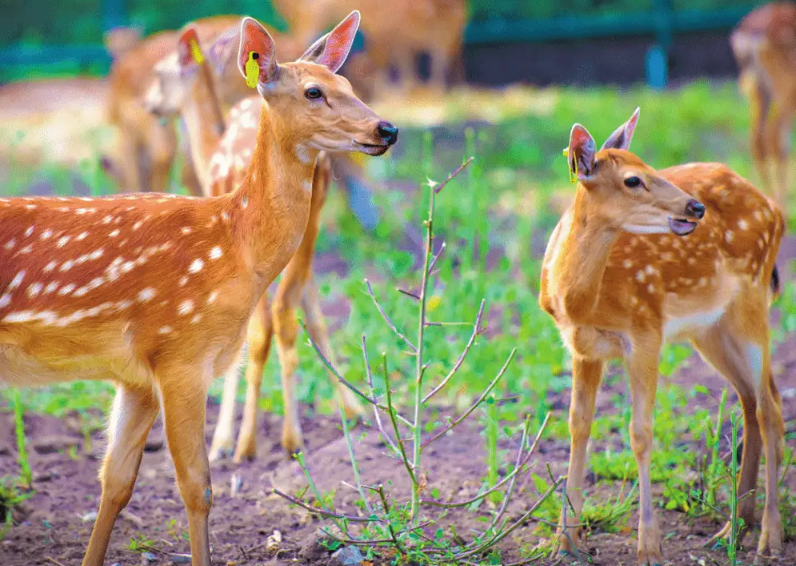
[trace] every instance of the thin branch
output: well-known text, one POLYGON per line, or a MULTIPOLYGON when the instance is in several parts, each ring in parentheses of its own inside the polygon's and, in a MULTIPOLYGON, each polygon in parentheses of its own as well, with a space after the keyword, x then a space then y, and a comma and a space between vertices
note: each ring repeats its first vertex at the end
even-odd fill
MULTIPOLYGON (((355 386, 343 377, 339 372, 326 357, 312 338, 308 333, 306 325, 300 318, 299 322, 308 338, 310 343, 322 362, 327 368, 338 380, 341 383, 358 396, 372 405, 384 411, 388 411, 387 407, 381 404, 375 399, 362 392, 355 386)), ((411 427, 411 422, 399 414, 396 414, 396 418, 406 425, 411 427)))
POLYGON ((433 269, 443 252, 446 248, 446 244, 447 243, 443 242, 440 247, 440 248, 436 254, 433 258, 429 265, 429 273, 431 276, 435 275, 433 269))
POLYGON ((485 300, 482 299, 480 306, 473 328, 473 332, 468 342, 454 366, 443 380, 430 392, 423 398, 422 402, 425 404, 442 389, 459 369, 472 346, 478 333, 485 304, 485 300))
MULTIPOLYGON (((509 484, 500 507, 494 516, 489 526, 486 530, 488 531, 496 525, 506 510, 513 494, 517 477, 516 473, 509 484)), ((530 416, 526 416, 525 424, 523 428, 519 448, 515 462, 514 470, 517 470, 520 466, 530 426, 530 416)), ((548 411, 545 423, 550 414, 548 411)))
POLYGON ((383 367, 387 400, 388 412, 396 438, 402 461, 411 479, 413 486, 416 486, 416 480, 413 468, 408 459, 404 445, 396 419, 396 412, 393 408, 392 401, 391 389, 387 364, 386 353, 383 357, 383 367))
MULTIPOLYGON (((405 555, 406 551, 400 543, 394 530, 391 522, 388 519, 387 525, 393 541, 397 550, 403 555, 405 555)), ((385 515, 385 516, 389 517, 389 506, 384 492, 383 485, 379 484, 377 490, 381 499, 385 515)))
MULTIPOLYGON (((380 416, 378 407, 374 406, 374 419, 383 438, 388 445, 396 454, 399 453, 399 449, 385 430, 380 416)), ((371 395, 376 401, 375 389, 373 383, 373 379, 366 347, 366 337, 363 333, 362 338, 362 349, 368 382, 370 389, 371 395)))
POLYGON ((530 448, 518 466, 508 474, 499 482, 489 490, 479 493, 471 499, 454 503, 447 503, 432 499, 423 499, 422 503, 438 507, 451 508, 463 507, 471 504, 484 498, 491 493, 498 490, 505 484, 520 474, 525 473, 525 467, 533 455, 541 439, 541 437, 548 423, 551 413, 548 412, 530 448))
POLYGON ((400 288, 396 288, 397 291, 415 300, 419 301, 420 297, 416 294, 410 291, 400 288))
POLYGON ((439 194, 443 190, 447 184, 465 169, 475 158, 473 155, 466 160, 459 167, 449 174, 448 178, 440 184, 436 185, 434 188, 435 194, 439 194))
POLYGON ((381 522, 386 522, 382 519, 374 519, 370 517, 360 517, 347 515, 321 509, 314 507, 309 504, 291 496, 281 491, 277 488, 272 488, 272 492, 296 505, 297 505, 314 514, 329 518, 333 518, 345 520, 352 522, 364 523, 381 522))
POLYGON ((372 287, 368 279, 365 279, 366 286, 368 295, 370 296, 385 322, 391 329, 412 351, 416 356, 417 352, 417 347, 409 341, 407 337, 399 331, 395 325, 383 309, 381 305, 376 298, 373 292, 372 287))
POLYGON ((474 411, 486 398, 502 377, 516 353, 516 347, 511 352, 508 358, 497 375, 473 405, 468 409, 459 417, 438 433, 421 445, 421 450, 424 449, 433 442, 441 437, 458 425, 474 411))
POLYGON ((453 557, 454 561, 460 560, 467 557, 484 551, 490 548, 505 538, 530 518, 533 514, 541 505, 557 488, 561 483, 564 478, 559 478, 554 484, 550 486, 540 499, 535 502, 533 506, 514 523, 509 527, 496 535, 492 539, 481 545, 473 549, 458 554, 453 557))

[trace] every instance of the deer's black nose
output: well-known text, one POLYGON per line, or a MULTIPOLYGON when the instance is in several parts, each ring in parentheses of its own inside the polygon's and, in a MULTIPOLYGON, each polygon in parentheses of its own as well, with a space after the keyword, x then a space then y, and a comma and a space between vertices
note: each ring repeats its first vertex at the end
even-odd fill
POLYGON ((398 138, 398 128, 392 124, 385 121, 383 121, 378 124, 377 128, 379 136, 389 145, 392 145, 396 143, 398 138))
POLYGON ((705 212, 705 206, 701 203, 694 199, 691 199, 686 206, 685 213, 689 216, 698 219, 703 219, 705 212))

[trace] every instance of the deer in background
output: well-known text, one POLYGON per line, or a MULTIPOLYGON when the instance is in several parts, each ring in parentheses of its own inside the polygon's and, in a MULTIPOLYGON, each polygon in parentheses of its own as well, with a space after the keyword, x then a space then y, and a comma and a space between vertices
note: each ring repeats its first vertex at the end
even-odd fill
POLYGON ((360 19, 354 12, 338 29, 315 44, 299 62, 277 64, 274 42, 266 30, 250 17, 242 20, 238 69, 255 83, 264 105, 251 163, 244 181, 235 191, 210 199, 151 193, 103 198, 0 198, 0 381, 12 386, 37 385, 80 379, 113 380, 117 388, 109 424, 107 453, 100 472, 103 496, 82 566, 101 566, 116 518, 130 500, 146 438, 160 408, 182 498, 188 513, 192 566, 210 566, 208 522, 212 493, 204 434, 207 391, 212 380, 235 366, 245 339, 248 322, 266 288, 293 258, 305 232, 310 212, 315 161, 321 151, 355 151, 382 156, 395 140, 382 134, 386 123, 354 96, 346 79, 335 74, 349 52, 360 19), (324 95, 320 98, 308 96, 315 88, 324 95))
MULTIPOLYGON (((169 174, 176 155, 178 144, 177 135, 173 121, 164 122, 142 108, 141 99, 153 78, 152 71, 154 65, 173 50, 179 33, 171 30, 159 32, 141 40, 136 31, 130 28, 118 28, 106 34, 105 44, 113 59, 109 75, 108 122, 118 130, 119 146, 117 161, 105 156, 102 165, 119 182, 122 189, 129 192, 143 191, 166 192, 169 174)), ((242 16, 217 16, 196 20, 197 31, 203 40, 209 40, 239 23, 242 16)), ((218 79, 221 100, 237 100, 247 93, 245 83, 236 71, 218 79)), ((182 181, 193 195, 202 194, 189 158, 182 166, 182 181)))
MULTIPOLYGON (((198 172, 206 195, 218 196, 234 189, 244 177, 250 165, 262 107, 256 96, 246 98, 231 109, 229 126, 222 136, 218 131, 220 111, 209 66, 226 64, 226 38, 220 39, 208 49, 209 58, 205 58, 195 28, 188 26, 178 41, 176 55, 162 61, 155 66, 156 80, 149 91, 146 106, 156 114, 171 116, 179 112, 186 124, 198 172)), ((235 462, 256 457, 256 421, 262 376, 271 345, 272 329, 275 329, 281 366, 285 413, 282 444, 290 454, 303 446, 294 389, 294 376, 297 365, 296 342, 298 331, 294 310, 300 301, 306 314, 309 333, 325 354, 333 359, 319 302, 312 269, 315 245, 320 226, 320 216, 329 186, 331 172, 330 161, 324 151, 318 159, 312 189, 312 198, 309 219, 302 243, 285 270, 271 306, 265 293, 249 325, 248 335, 247 394, 243 420, 234 455, 235 462)), ((225 384, 220 415, 210 452, 210 460, 217 459, 234 447, 235 403, 238 379, 235 373, 229 371, 225 384)), ((329 375, 339 390, 346 413, 350 418, 361 413, 361 406, 351 392, 329 375)))
MULTIPOLYGON (((541 273, 540 306, 553 317, 573 360, 573 379, 569 421, 571 444, 567 491, 578 523, 583 504, 584 465, 597 394, 606 360, 623 357, 628 371, 632 401, 630 440, 637 464, 640 493, 638 559, 643 566, 662 564, 660 532, 651 497, 650 463, 653 444, 652 423, 661 346, 664 342, 690 340, 699 353, 735 387, 744 412, 744 436, 737 511, 747 527, 754 523, 755 492, 761 455, 766 454, 765 505, 758 554, 781 554, 783 534, 778 505, 778 470, 782 459, 784 427, 781 412, 781 400, 771 372, 769 344, 769 305, 778 288, 775 261, 784 229, 784 219, 776 204, 723 164, 693 163, 656 171, 628 151, 639 111, 609 137, 599 152, 589 132, 579 124, 573 125, 567 154, 571 173, 577 180, 575 200, 554 229, 547 246, 541 273)), ((580 528, 570 526, 560 541, 563 550, 570 551, 578 541, 580 528)), ((729 526, 716 536, 728 536, 729 526)))
POLYGON ((468 14, 465 0, 392 0, 388 2, 359 2, 355 0, 274 0, 274 5, 290 26, 291 33, 300 38, 305 38, 313 36, 354 7, 363 11, 363 30, 365 37, 365 51, 369 60, 380 73, 375 83, 376 92, 383 95, 390 82, 390 67, 394 64, 399 68, 401 84, 406 90, 415 86, 417 77, 416 69, 417 57, 422 51, 430 55, 431 67, 429 84, 436 91, 445 91, 446 78, 454 62, 460 65, 464 30, 467 23, 468 14))
POLYGON ((749 98, 751 127, 750 140, 751 152, 764 190, 774 196, 780 206, 785 206, 790 187, 789 165, 790 135, 796 110, 796 5, 789 2, 779 2, 765 5, 752 11, 736 26, 731 35, 730 42, 740 72, 739 83, 742 92, 749 98), (770 171, 773 159, 773 181, 770 171))

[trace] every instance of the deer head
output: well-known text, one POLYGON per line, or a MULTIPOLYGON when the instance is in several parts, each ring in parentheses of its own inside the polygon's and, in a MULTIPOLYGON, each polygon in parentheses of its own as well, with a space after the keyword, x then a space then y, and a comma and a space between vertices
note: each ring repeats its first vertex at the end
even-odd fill
POLYGON ((348 80, 336 73, 344 63, 351 49, 360 21, 359 11, 354 11, 330 32, 318 40, 295 62, 282 64, 277 63, 274 41, 262 25, 248 16, 242 20, 237 63, 240 71, 252 87, 257 89, 270 108, 274 120, 288 121, 279 131, 291 132, 297 142, 304 139, 314 149, 332 151, 358 151, 372 155, 381 155, 397 141, 398 129, 390 123, 383 121, 355 95, 348 80))
POLYGON ((696 221, 704 217, 705 207, 690 195, 657 174, 655 170, 628 151, 639 113, 637 108, 630 119, 610 135, 600 151, 596 151, 594 139, 582 125, 576 124, 572 127, 567 155, 571 173, 578 181, 576 201, 586 208, 587 214, 614 228, 635 234, 672 233, 681 236, 689 234, 698 226, 696 221))

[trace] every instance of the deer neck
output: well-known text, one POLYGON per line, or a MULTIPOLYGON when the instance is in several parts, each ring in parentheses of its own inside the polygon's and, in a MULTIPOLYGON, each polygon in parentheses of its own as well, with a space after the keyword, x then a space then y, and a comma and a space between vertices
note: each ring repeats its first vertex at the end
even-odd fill
POLYGON ((198 69, 199 74, 182 109, 182 114, 190 141, 190 151, 201 184, 206 195, 210 195, 210 186, 209 167, 211 159, 225 130, 225 123, 220 103, 215 90, 209 68, 207 64, 201 64, 198 69))
POLYGON ((585 322, 593 314, 601 292, 603 278, 611 251, 621 232, 601 218, 599 212, 589 205, 588 198, 583 188, 579 187, 573 208, 572 219, 567 233, 563 235, 562 244, 554 269, 558 276, 557 294, 563 298, 563 305, 567 315, 574 323, 585 322))
POLYGON ((282 270, 296 251, 303 237, 309 218, 315 164, 319 151, 297 141, 287 122, 272 115, 267 104, 264 100, 252 161, 246 177, 240 187, 230 197, 234 214, 241 216, 234 224, 241 231, 237 236, 240 241, 247 242, 253 269, 262 276, 263 284, 268 285, 282 270))

